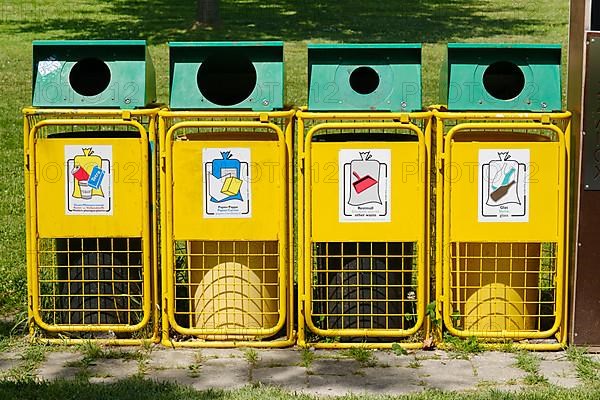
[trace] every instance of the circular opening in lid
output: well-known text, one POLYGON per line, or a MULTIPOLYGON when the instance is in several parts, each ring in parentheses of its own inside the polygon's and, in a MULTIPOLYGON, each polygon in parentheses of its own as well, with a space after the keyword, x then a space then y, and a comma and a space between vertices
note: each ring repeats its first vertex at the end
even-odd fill
POLYGON ((219 54, 207 58, 201 65, 197 74, 197 84, 200 91, 207 100, 217 105, 224 106, 232 106, 240 103, 249 97, 254 90, 257 80, 257 75, 255 67, 247 57, 237 54, 219 54))
POLYGON ((487 67, 483 75, 483 84, 487 92, 496 99, 505 100, 511 100, 518 96, 524 88, 525 84, 525 78, 521 69, 515 64, 511 62, 502 61, 496 62, 487 67))
POLYGON ((76 63, 71 70, 69 76, 69 82, 74 91, 80 95, 85 96, 95 96, 103 92, 109 86, 111 79, 111 73, 107 64, 103 61, 97 58, 84 58, 76 63))
POLYGON ((356 92, 363 95, 371 94, 378 88, 380 81, 379 75, 373 68, 364 66, 354 69, 350 75, 349 80, 351 88, 356 92))

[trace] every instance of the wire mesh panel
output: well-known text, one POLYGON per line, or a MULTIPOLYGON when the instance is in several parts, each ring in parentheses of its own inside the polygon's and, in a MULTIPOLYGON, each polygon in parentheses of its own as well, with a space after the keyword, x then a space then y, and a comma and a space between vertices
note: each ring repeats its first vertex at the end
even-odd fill
POLYGON ((556 320, 556 270, 557 266, 556 253, 556 243, 452 243, 451 248, 450 284, 451 298, 450 304, 453 324, 459 330, 500 333, 504 332, 537 331, 548 331, 556 320))
POLYGON ((39 266, 39 285, 40 311, 43 319, 48 325, 135 325, 141 322, 143 313, 142 300, 143 293, 142 258, 141 238, 122 239, 108 238, 58 238, 54 239, 43 239, 38 242, 39 266))
POLYGON ((414 327, 417 321, 417 263, 414 243, 390 242, 313 242, 312 294, 313 324, 322 329, 363 329, 408 330, 414 327))
MULTIPOLYGON (((188 241, 176 243, 174 280, 175 284, 175 318, 180 326, 201 330, 221 330, 232 332, 238 329, 242 331, 246 328, 261 328, 268 330, 276 327, 279 319, 280 300, 279 295, 280 282, 279 275, 279 250, 277 241, 188 241)), ((230 334, 218 336, 222 339, 248 339, 256 337, 230 334)), ((199 335, 204 338, 216 338, 215 335, 199 335)))

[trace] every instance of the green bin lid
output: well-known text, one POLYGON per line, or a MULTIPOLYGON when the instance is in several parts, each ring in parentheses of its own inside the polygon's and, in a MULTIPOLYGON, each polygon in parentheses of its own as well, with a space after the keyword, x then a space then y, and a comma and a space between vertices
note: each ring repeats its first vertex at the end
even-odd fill
POLYGON ((226 109, 268 111, 283 108, 284 86, 283 41, 259 42, 174 42, 169 44, 170 52, 170 109, 226 109))
POLYGON ((422 109, 421 90, 421 44, 308 44, 309 99, 307 104, 310 111, 413 111, 422 109))
POLYGON ((131 109, 145 106, 156 101, 155 76, 154 68, 145 41, 141 40, 80 40, 75 41, 33 41, 33 105, 37 107, 102 108, 114 108, 131 109))
POLYGON ((443 67, 441 83, 442 102, 447 104, 449 111, 553 111, 562 109, 561 96, 561 46, 552 44, 492 44, 448 43, 446 61, 443 67))

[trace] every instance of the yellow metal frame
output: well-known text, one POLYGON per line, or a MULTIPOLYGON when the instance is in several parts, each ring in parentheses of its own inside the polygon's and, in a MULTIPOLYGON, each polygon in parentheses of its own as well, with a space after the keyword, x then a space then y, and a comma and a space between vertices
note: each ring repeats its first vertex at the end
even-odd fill
POLYGON ((31 341, 54 344, 78 344, 87 342, 91 339, 61 337, 60 333, 89 332, 135 333, 145 328, 152 320, 152 335, 147 338, 101 338, 92 340, 99 344, 122 345, 138 345, 146 342, 159 343, 158 311, 155 305, 158 298, 158 288, 155 283, 158 275, 157 241, 156 192, 156 179, 142 179, 142 189, 149 213, 148 219, 144 217, 142 243, 143 319, 135 325, 109 324, 54 325, 45 323, 39 313, 39 287, 37 242, 38 238, 37 223, 35 150, 37 134, 43 127, 64 126, 127 126, 135 128, 140 134, 145 145, 141 151, 145 159, 150 158, 150 167, 143 166, 142 176, 148 176, 149 168, 156 172, 155 144, 156 140, 156 118, 160 108, 152 108, 140 110, 72 109, 41 109, 30 107, 24 109, 24 157, 26 212, 26 230, 28 306, 28 316, 31 341), (57 333, 60 338, 47 338, 36 335, 36 326, 48 332, 57 333), (148 118, 148 130, 137 119, 148 118))
MULTIPOLYGON (((430 159, 428 150, 431 143, 431 112, 401 113, 337 112, 310 112, 302 110, 297 113, 299 135, 298 139, 297 170, 298 180, 297 184, 298 208, 298 303, 299 308, 298 329, 298 345, 305 347, 326 348, 336 349, 357 347, 373 349, 391 348, 394 343, 381 343, 367 342, 361 343, 315 342, 307 341, 307 330, 324 337, 334 337, 338 336, 362 338, 377 338, 408 337, 416 333, 428 324, 425 318, 425 310, 429 297, 429 199, 430 193, 429 184, 430 159), (390 129, 410 131, 417 135, 419 144, 419 157, 424 160, 427 170, 424 176, 422 199, 424 206, 424 217, 423 238, 417 242, 417 321, 413 327, 407 330, 375 329, 320 329, 312 323, 312 313, 311 254, 312 238, 307 236, 307 232, 311 232, 311 205, 310 196, 312 183, 310 171, 305 170, 311 166, 311 143, 313 137, 317 132, 328 129, 348 130, 357 129, 390 129), (424 124, 424 131, 411 121, 422 120, 424 124), (306 121, 315 121, 314 125, 305 133, 306 121)), ((407 349, 419 349, 424 345, 420 342, 402 342, 398 344, 407 349)))
MULTIPOLYGON (((513 345, 514 348, 537 350, 558 350, 567 345, 568 288, 566 287, 568 274, 568 259, 567 234, 569 227, 568 212, 570 141, 570 112, 545 113, 459 112, 440 111, 441 106, 433 106, 433 114, 436 127, 436 192, 438 197, 435 205, 436 213, 436 259, 435 272, 438 277, 435 292, 437 318, 442 320, 449 333, 458 337, 467 337, 474 336, 492 342, 483 344, 487 347, 494 348, 501 346, 501 340, 536 339, 546 339, 555 336, 558 343, 534 343, 518 342, 513 345), (444 173, 445 165, 451 165, 451 146, 453 137, 456 133, 471 130, 488 130, 491 129, 503 131, 524 130, 543 130, 555 133, 562 150, 559 159, 562 166, 560 170, 559 215, 558 223, 560 235, 557 245, 556 286, 556 306, 554 326, 547 331, 504 331, 498 332, 463 330, 456 329, 453 325, 450 307, 450 231, 449 227, 450 215, 450 190, 445 189, 446 182, 444 173), (444 121, 457 121, 455 125, 446 132, 444 121), (564 128, 557 126, 558 121, 564 128), (439 284, 441 276, 443 284, 439 284)), ((445 347, 442 342, 439 347, 445 347)))
POLYGON ((212 348, 235 347, 276 348, 291 346, 295 343, 293 297, 293 272, 291 261, 293 257, 293 231, 292 182, 291 175, 293 164, 292 154, 293 142, 293 120, 296 110, 269 112, 234 111, 164 111, 159 112, 160 157, 161 234, 162 284, 162 345, 169 347, 197 347, 212 348), (187 128, 230 128, 268 129, 276 134, 281 147, 279 158, 287 169, 288 185, 282 185, 281 193, 287 201, 280 216, 279 265, 279 318, 276 326, 268 329, 252 328, 224 329, 209 329, 187 328, 179 326, 175 319, 175 285, 173 279, 175 268, 173 261, 174 250, 173 245, 173 163, 172 148, 177 130, 187 128), (268 336, 279 332, 285 325, 287 332, 287 338, 269 341, 251 340, 209 340, 177 341, 170 337, 169 332, 171 328, 183 335, 197 336, 214 335, 218 336, 231 335, 249 335, 268 336), (276 124, 275 120, 285 120, 285 130, 276 124), (182 121, 169 124, 170 119, 181 119, 182 121))

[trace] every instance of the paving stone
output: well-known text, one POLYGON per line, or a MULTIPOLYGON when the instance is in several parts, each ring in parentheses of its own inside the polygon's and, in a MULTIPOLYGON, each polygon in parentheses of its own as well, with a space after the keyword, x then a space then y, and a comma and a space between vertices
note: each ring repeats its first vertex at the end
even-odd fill
POLYGON ((473 389, 475 388, 479 380, 474 374, 471 362, 467 360, 456 360, 450 359, 448 360, 424 360, 420 361, 422 367, 416 368, 418 377, 423 380, 427 387, 448 391, 459 391, 473 389))
POLYGON ((191 387, 197 379, 197 375, 201 374, 199 370, 196 375, 192 374, 190 370, 186 368, 187 369, 172 369, 156 370, 146 375, 146 378, 159 382, 172 382, 191 387))
POLYGON ((334 375, 339 376, 355 374, 362 366, 356 361, 352 359, 327 359, 317 358, 312 363, 309 369, 313 375, 334 375))
POLYGON ((249 383, 250 371, 250 366, 244 359, 232 358, 220 359, 210 359, 202 362, 202 366, 197 373, 192 385, 196 389, 200 390, 215 389, 233 389, 242 387, 249 383))
POLYGON ((0 359, 0 372, 3 372, 8 371, 13 368, 19 367, 23 365, 24 365, 24 361, 23 361, 19 359, 0 359))
POLYGON ((114 359, 97 359, 88 367, 88 371, 91 377, 102 378, 109 378, 114 377, 118 379, 123 379, 134 375, 138 373, 138 363, 132 360, 114 359))
POLYGON ((305 368, 296 366, 286 366, 282 367, 276 367, 256 368, 252 370, 252 374, 253 382, 259 382, 266 385, 277 386, 293 391, 300 391, 307 388, 308 378, 307 371, 305 368))
POLYGON ((200 350, 203 358, 205 359, 216 358, 244 358, 244 351, 240 349, 235 348, 231 349, 222 349, 208 348, 204 348, 200 350))
POLYGON ((535 353, 541 360, 554 361, 566 361, 567 359, 566 352, 562 351, 558 351, 556 352, 539 352, 535 353))
POLYGON ((415 354, 401 355, 397 355, 393 352, 381 351, 377 351, 373 353, 377 361, 378 365, 383 366, 388 366, 392 367, 399 366, 406 367, 410 362, 414 360, 415 354))
POLYGON ((367 381, 365 377, 351 374, 339 376, 340 375, 323 375, 315 374, 313 375, 308 375, 308 383, 307 388, 303 390, 304 393, 311 394, 318 396, 338 396, 351 393, 364 393, 367 381))
POLYGON ((0 353, 0 360, 21 360, 22 358, 22 353, 16 352, 3 352, 5 353, 0 353))
POLYGON ((382 368, 377 367, 373 368, 365 368, 360 372, 364 373, 365 382, 364 391, 371 394, 379 394, 383 393, 390 394, 403 394, 423 391, 424 387, 420 383, 421 379, 417 376, 417 370, 404 367, 396 367, 382 368))
POLYGON ((36 371, 36 375, 43 380, 68 379, 75 378, 78 373, 82 370, 81 366, 70 365, 81 362, 83 355, 79 353, 67 352, 50 352, 46 354, 46 359, 36 371))
POLYGON ((296 350, 287 349, 285 350, 278 349, 276 350, 258 350, 259 359, 256 366, 259 368, 262 367, 290 366, 296 366, 300 364, 302 360, 300 352, 296 350))
POLYGON ((315 358, 322 359, 340 359, 345 358, 345 356, 341 354, 340 350, 318 349, 313 350, 313 351, 315 355, 315 358))
POLYGON ((417 350, 412 353, 416 358, 423 360, 447 360, 452 359, 451 355, 447 352, 442 350, 427 350, 429 351, 421 350, 417 350))
POLYGON ((577 377, 576 367, 571 362, 563 361, 544 361, 546 360, 540 362, 540 373, 548 379, 549 383, 566 388, 572 388, 577 386, 581 383, 577 377))
POLYGON ((515 362, 514 355, 509 353, 495 352, 487 352, 476 355, 471 358, 471 361, 476 373, 476 376, 479 381, 490 382, 495 382, 501 384, 508 381, 519 381, 525 377, 526 373, 522 370, 514 366, 515 362))
MULTIPOLYGON (((475 391, 490 388, 505 392, 521 391, 526 386, 523 382, 526 373, 514 366, 516 355, 502 352, 487 352, 473 356, 471 360, 455 360, 444 351, 409 351, 409 355, 399 356, 390 351, 373 351, 378 364, 374 367, 363 367, 356 361, 335 350, 315 350, 315 358, 309 369, 299 366, 302 360, 301 353, 298 349, 279 349, 257 350, 258 360, 254 366, 245 359, 244 350, 236 349, 156 349, 149 355, 146 377, 151 380, 176 382, 199 390, 239 388, 254 382, 318 396, 342 396, 350 393, 383 394, 396 395, 423 391, 427 388, 449 391, 475 391), (415 369, 407 366, 417 358, 421 366, 415 369)), ((540 371, 552 384, 568 388, 581 384, 576 375, 575 365, 567 360, 564 352, 535 353, 541 357, 540 371)), ((76 377, 81 368, 66 366, 82 360, 83 354, 68 352, 48 352, 45 359, 36 372, 41 380, 66 379, 76 377)), ((134 360, 114 359, 99 359, 89 366, 90 382, 101 383, 113 382, 139 373, 138 362, 134 360)), ((24 365, 19 352, 0 353, 0 371, 24 365)), ((594 354, 589 356, 600 361, 600 355, 594 354)))
POLYGON ((192 365, 197 363, 196 355, 199 354, 205 355, 196 350, 182 349, 173 350, 172 348, 167 350, 160 350, 154 351, 150 354, 147 366, 154 369, 157 369, 188 368, 189 365, 192 365))

